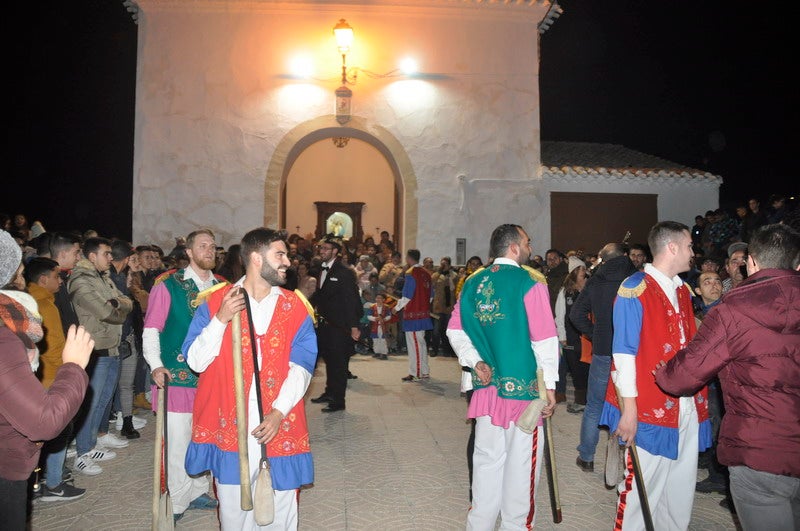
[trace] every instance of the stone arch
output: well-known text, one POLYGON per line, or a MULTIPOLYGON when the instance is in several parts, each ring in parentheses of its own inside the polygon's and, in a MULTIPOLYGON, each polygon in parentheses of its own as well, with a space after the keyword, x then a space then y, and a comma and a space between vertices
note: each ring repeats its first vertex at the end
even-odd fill
POLYGON ((394 135, 384 128, 369 124, 362 118, 353 116, 345 126, 339 125, 334 115, 326 115, 301 123, 285 134, 278 144, 268 166, 264 192, 264 226, 279 227, 285 220, 285 206, 284 193, 289 172, 298 157, 307 147, 323 139, 335 137, 347 137, 359 139, 375 147, 386 159, 394 176, 398 200, 394 210, 398 220, 398 248, 412 248, 416 246, 418 224, 417 181, 411 162, 404 148, 394 135))

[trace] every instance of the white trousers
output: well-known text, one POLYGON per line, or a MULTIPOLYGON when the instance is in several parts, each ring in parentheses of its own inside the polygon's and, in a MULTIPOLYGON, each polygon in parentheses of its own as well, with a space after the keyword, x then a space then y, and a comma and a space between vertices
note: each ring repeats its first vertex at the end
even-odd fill
POLYGON ((429 371, 427 347, 425 340, 425 331, 406 332, 406 345, 408 353, 409 363, 409 374, 418 378, 429 375, 429 371))
MULTIPOLYGON (((698 434, 699 430, 697 411, 692 397, 681 397, 680 401, 678 459, 674 460, 661 456, 654 455, 640 448, 637 448, 645 488, 654 526, 657 531, 685 531, 689 526, 694 500, 698 455, 698 434)), ((617 489, 619 494, 615 530, 636 531, 645 529, 636 481, 628 452, 626 452, 627 474, 617 489)))
POLYGON ((385 338, 372 338, 373 346, 373 350, 375 354, 388 354, 388 349, 387 342, 385 338))
MULTIPOLYGON (((215 480, 217 497, 219 501, 219 517, 222 531, 261 531, 296 530, 298 526, 298 489, 282 491, 274 490, 275 519, 271 524, 264 526, 257 525, 254 520, 253 511, 242 511, 241 506, 241 494, 240 485, 221 484, 215 480)), ((261 447, 252 433, 260 423, 257 399, 254 380, 251 380, 248 408, 248 457, 251 482, 251 491, 255 491, 255 481, 258 473, 261 456, 261 447)))
POLYGON ((527 530, 534 526, 536 514, 535 495, 537 491, 545 445, 544 432, 541 426, 532 434, 523 433, 512 421, 508 429, 492 425, 489 415, 476 418, 475 445, 473 459, 472 505, 467 517, 466 530, 471 531, 490 531, 495 529, 498 514, 501 519, 499 530, 527 530))
POLYGON ((180 514, 187 510, 190 502, 209 491, 209 478, 207 474, 196 477, 190 477, 187 473, 185 467, 185 459, 188 446, 191 440, 192 426, 192 413, 184 413, 167 412, 168 462, 168 483, 174 514, 180 514))

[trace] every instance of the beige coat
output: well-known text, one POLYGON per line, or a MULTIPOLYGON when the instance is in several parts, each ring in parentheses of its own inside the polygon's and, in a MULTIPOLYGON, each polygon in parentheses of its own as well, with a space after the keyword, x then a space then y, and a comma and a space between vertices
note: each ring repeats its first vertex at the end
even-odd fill
POLYGON ((106 273, 100 274, 88 259, 81 259, 72 271, 68 283, 68 291, 80 323, 92 336, 95 341, 95 350, 109 349, 109 355, 118 355, 117 348, 120 342, 122 330, 122 325, 133 306, 131 300, 120 292, 106 273))

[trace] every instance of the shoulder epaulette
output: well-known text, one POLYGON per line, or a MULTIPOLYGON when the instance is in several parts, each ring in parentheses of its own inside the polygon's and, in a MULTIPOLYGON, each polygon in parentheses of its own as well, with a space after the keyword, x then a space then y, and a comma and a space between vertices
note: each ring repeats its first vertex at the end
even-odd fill
POLYGON ((210 297, 210 295, 229 284, 227 281, 222 281, 198 293, 194 300, 192 301, 191 305, 194 309, 198 307, 210 297))
POLYGON ((618 296, 625 298, 638 298, 646 290, 646 284, 644 274, 640 272, 634 274, 623 281, 618 290, 618 296))
POLYGON ((172 269, 168 270, 156 277, 154 281, 153 286, 155 286, 164 281, 170 276, 178 271, 178 269, 172 269))
POLYGON ((534 268, 527 265, 521 265, 522 269, 524 269, 535 282, 540 283, 547 285, 546 277, 542 272, 534 268))
POLYGON ((307 310, 315 325, 317 324, 316 313, 313 307, 303 293, 299 289, 295 289, 294 292, 303 303, 307 310))

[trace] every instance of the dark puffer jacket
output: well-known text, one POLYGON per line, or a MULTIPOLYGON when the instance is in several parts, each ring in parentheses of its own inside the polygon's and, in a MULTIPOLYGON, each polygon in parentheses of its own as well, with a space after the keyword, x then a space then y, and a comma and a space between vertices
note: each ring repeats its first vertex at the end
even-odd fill
POLYGON ((718 373, 721 382, 726 411, 721 424, 717 453, 719 462, 728 466, 744 465, 755 470, 800 478, 800 273, 790 270, 766 269, 756 273, 724 296, 722 301, 707 314, 694 339, 657 373, 656 380, 665 392, 679 396, 689 396, 718 373))
POLYGON ((578 330, 592 341, 592 355, 608 356, 612 355, 613 325, 613 304, 619 287, 623 280, 635 272, 636 268, 626 254, 614 258, 602 263, 588 281, 570 310, 569 319, 578 330), (589 319, 590 312, 593 316, 594 322, 589 319))

